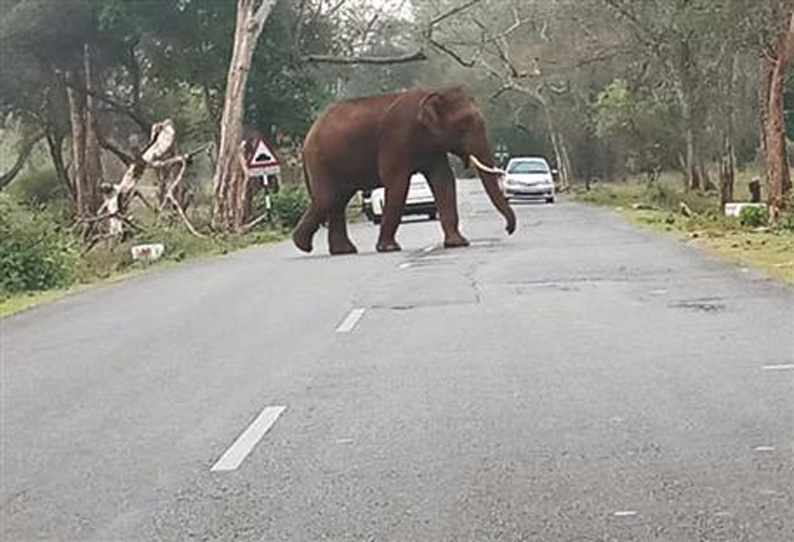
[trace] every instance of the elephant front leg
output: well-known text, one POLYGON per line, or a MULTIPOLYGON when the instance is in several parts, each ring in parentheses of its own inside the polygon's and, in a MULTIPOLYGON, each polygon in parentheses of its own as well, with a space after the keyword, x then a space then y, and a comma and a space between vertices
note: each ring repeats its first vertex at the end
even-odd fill
POLYGON ((469 242, 461 233, 459 229, 459 218, 457 204, 456 186, 454 175, 447 161, 445 160, 435 166, 427 175, 430 187, 433 193, 444 235, 444 248, 452 248, 469 246, 469 242))
POLYGON ((396 232, 401 221, 408 190, 409 180, 406 174, 404 181, 402 178, 390 183, 386 183, 386 201, 384 207, 382 220, 380 228, 380 233, 376 248, 378 252, 391 252, 400 251, 401 247, 396 240, 396 232))

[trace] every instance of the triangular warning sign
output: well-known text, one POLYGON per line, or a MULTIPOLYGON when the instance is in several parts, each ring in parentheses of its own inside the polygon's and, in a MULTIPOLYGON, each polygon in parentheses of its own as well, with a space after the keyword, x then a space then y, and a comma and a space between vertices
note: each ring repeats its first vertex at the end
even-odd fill
POLYGON ((258 139, 254 147, 254 151, 248 161, 248 168, 259 168, 269 166, 274 166, 279 165, 279 161, 276 155, 269 147, 267 143, 264 139, 258 139))

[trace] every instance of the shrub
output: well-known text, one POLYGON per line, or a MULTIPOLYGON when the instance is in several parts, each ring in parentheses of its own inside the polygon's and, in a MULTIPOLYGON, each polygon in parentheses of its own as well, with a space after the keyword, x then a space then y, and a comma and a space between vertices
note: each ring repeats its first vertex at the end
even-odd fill
POLYGON ((9 192, 15 198, 27 204, 38 205, 52 202, 61 199, 65 197, 65 191, 63 186, 59 181, 54 170, 47 169, 45 170, 39 170, 23 174, 10 185, 9 192))
POLYGON ((77 265, 76 258, 69 248, 70 237, 61 231, 53 219, 44 212, 28 208, 4 194, 0 194, 0 292, 17 292, 29 290, 44 290, 71 284, 75 280, 77 265))
POLYGON ((778 227, 783 230, 794 232, 794 210, 790 209, 783 213, 780 218, 778 227))
POLYGON ((758 227, 765 226, 769 220, 768 212, 766 208, 762 206, 749 206, 742 209, 740 213, 739 220, 742 225, 746 227, 758 227))
MULTIPOLYGON (((273 215, 278 224, 287 229, 291 229, 296 226, 307 209, 309 204, 309 199, 304 187, 297 185, 287 185, 282 187, 280 191, 271 197, 273 215)), ((257 194, 254 199, 254 206, 257 215, 264 214, 266 210, 265 193, 262 191, 257 194)))

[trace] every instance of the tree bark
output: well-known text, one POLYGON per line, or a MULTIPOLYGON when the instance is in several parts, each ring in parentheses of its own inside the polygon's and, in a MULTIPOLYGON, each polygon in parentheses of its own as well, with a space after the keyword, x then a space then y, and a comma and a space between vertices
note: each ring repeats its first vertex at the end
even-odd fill
MULTIPOLYGON (((77 214, 84 218, 92 214, 87 203, 86 186, 86 134, 85 117, 86 95, 76 90, 73 85, 69 85, 67 91, 68 95, 71 131, 73 182, 77 214)), ((77 77, 72 71, 69 76, 72 80, 77 77)))
POLYGON ((727 79, 728 95, 724 112, 725 122, 723 136, 723 149, 720 167, 720 195, 721 209, 734 200, 736 162, 735 143, 735 116, 736 108, 734 95, 737 84, 738 70, 738 53, 733 53, 730 63, 730 72, 727 79))
POLYGON ((99 207, 99 187, 103 180, 103 168, 101 160, 101 148, 98 135, 98 123, 96 113, 96 101, 90 94, 96 90, 95 75, 93 68, 92 53, 90 47, 87 43, 84 47, 84 64, 85 84, 88 92, 85 98, 85 140, 86 148, 85 152, 86 180, 87 184, 85 193, 88 194, 89 199, 87 203, 89 211, 93 212, 99 207))
POLYGON ((99 206, 99 186, 102 181, 101 151, 96 129, 95 105, 91 94, 93 90, 93 79, 90 49, 86 43, 84 50, 84 65, 82 71, 73 70, 67 75, 68 83, 67 89, 72 137, 72 142, 75 196, 78 215, 84 218, 94 216, 99 206))
POLYGON ((67 190, 73 202, 76 200, 76 195, 75 188, 69 177, 63 158, 63 137, 57 133, 55 129, 49 129, 46 138, 49 151, 55 172, 58 179, 67 190))
POLYGON ((733 140, 733 123, 729 119, 729 127, 724 137, 723 146, 723 154, 720 171, 720 196, 721 208, 724 208, 726 204, 732 202, 734 198, 735 178, 735 167, 736 161, 733 140))
POLYGON ((238 229, 243 223, 240 200, 245 192, 245 184, 247 176, 240 164, 239 157, 243 136, 244 103, 247 79, 256 45, 266 20, 277 0, 260 0, 257 7, 255 0, 238 0, 237 16, 233 50, 228 72, 224 104, 220 128, 220 141, 213 183, 214 187, 213 226, 216 230, 231 231, 238 229))
POLYGON ((776 224, 785 204, 785 196, 791 189, 791 178, 786 147, 784 116, 784 93, 786 69, 792 53, 791 49, 794 41, 794 13, 790 13, 787 26, 780 33, 775 42, 765 53, 763 71, 765 76, 764 113, 763 119, 764 133, 764 146, 768 192, 768 201, 771 223, 776 224))

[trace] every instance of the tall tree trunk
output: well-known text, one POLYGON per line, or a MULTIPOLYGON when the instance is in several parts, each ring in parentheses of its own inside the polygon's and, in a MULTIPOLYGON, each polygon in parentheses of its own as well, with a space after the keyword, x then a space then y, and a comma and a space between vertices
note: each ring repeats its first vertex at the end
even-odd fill
POLYGON ((86 218, 93 216, 100 205, 99 186, 102 180, 101 149, 97 135, 94 101, 89 94, 94 88, 91 66, 90 47, 86 45, 84 51, 84 63, 83 70, 72 70, 67 76, 71 81, 67 88, 70 116, 73 157, 73 183, 75 190, 76 209, 79 216, 86 218))
POLYGON ((86 95, 85 104, 86 149, 85 153, 86 167, 86 192, 89 196, 88 204, 93 214, 100 204, 99 188, 104 179, 101 157, 101 147, 98 135, 98 122, 96 114, 96 101, 90 94, 96 90, 96 75, 93 69, 92 55, 90 45, 86 44, 84 48, 84 66, 86 95))
POLYGON ((786 68, 791 56, 794 43, 794 13, 788 13, 788 25, 780 33, 772 47, 767 48, 764 60, 765 89, 764 100, 764 145, 770 216, 770 222, 776 223, 785 204, 785 195, 791 188, 791 178, 786 147, 784 119, 784 92, 786 68))
MULTIPOLYGON (((87 218, 92 214, 87 204, 86 185, 86 132, 85 119, 86 95, 75 89, 77 84, 70 84, 67 89, 68 96, 71 130, 72 162, 73 173, 72 177, 75 194, 76 212, 79 217, 87 218)), ((76 80, 78 78, 75 72, 70 72, 69 77, 76 80)))
POLYGON ((57 178, 66 189, 73 202, 76 200, 76 195, 75 188, 70 179, 63 159, 63 137, 57 133, 57 129, 49 129, 46 138, 50 155, 57 178))
POLYGON ((240 164, 239 155, 243 139, 243 127, 244 103, 247 79, 256 45, 266 20, 277 0, 260 0, 257 7, 255 0, 238 0, 237 15, 233 51, 228 73, 224 104, 220 128, 220 140, 213 182, 214 188, 213 225, 215 229, 228 231, 238 229, 242 224, 243 217, 240 211, 240 199, 245 192, 244 186, 247 177, 240 164))
POLYGON ((698 190, 700 187, 700 180, 697 174, 695 163, 695 158, 696 154, 695 149, 695 138, 694 131, 691 125, 691 119, 685 119, 686 126, 685 131, 686 150, 685 157, 686 183, 686 190, 698 190))
POLYGON ((735 146, 734 142, 735 136, 735 112, 736 108, 734 94, 737 85, 738 69, 738 54, 734 53, 731 60, 730 69, 730 74, 728 78, 728 97, 724 113, 725 121, 723 136, 723 149, 720 167, 720 195, 721 209, 734 200, 736 161, 735 146))
POLYGON ((555 156, 555 160, 558 171, 560 188, 564 189, 570 187, 570 179, 569 162, 562 135, 558 132, 552 115, 550 106, 546 98, 538 90, 535 97, 541 105, 545 118, 550 139, 555 156))
POLYGON ((724 208, 726 204, 732 202, 734 198, 735 178, 735 167, 736 161, 733 140, 733 126, 732 121, 729 121, 729 127, 724 137, 723 146, 723 153, 720 170, 720 194, 721 208, 724 208))

